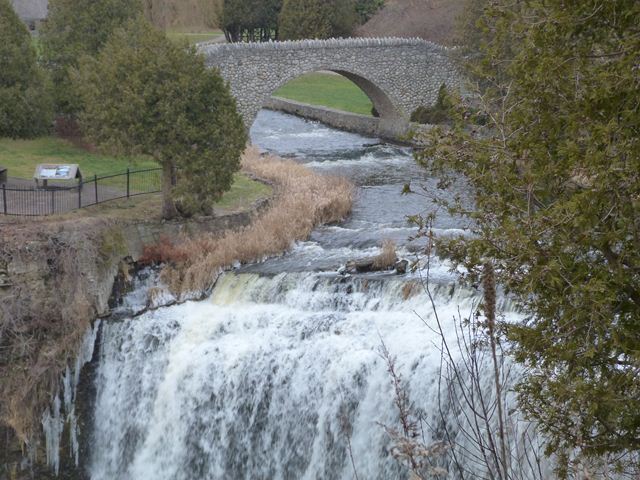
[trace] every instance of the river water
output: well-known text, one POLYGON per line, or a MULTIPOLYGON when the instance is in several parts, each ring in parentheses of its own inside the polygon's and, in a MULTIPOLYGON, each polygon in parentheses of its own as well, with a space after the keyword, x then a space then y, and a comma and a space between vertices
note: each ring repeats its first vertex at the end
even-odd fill
MULTIPOLYGON (((394 239, 401 255, 413 259, 420 247, 407 240, 416 231, 404 218, 433 208, 424 196, 401 196, 402 185, 408 181, 434 188, 434 184, 414 163, 411 150, 336 130, 279 113, 262 111, 251 132, 253 144, 283 156, 293 156, 317 171, 348 176, 358 187, 352 216, 342 224, 319 227, 308 241, 297 243, 289 254, 224 274, 209 299, 156 310, 131 319, 103 324, 95 382, 96 398, 88 462, 91 480, 304 479, 384 479, 409 478, 405 467, 390 455, 392 443, 384 427, 400 428, 388 366, 381 354, 383 342, 392 356, 414 414, 424 419, 422 439, 426 445, 441 439, 444 424, 454 424, 460 413, 438 407, 440 338, 434 331, 434 314, 416 273, 400 276, 392 274, 340 275, 335 271, 347 261, 377 254, 383 238, 394 239)), ((460 312, 469 312, 480 300, 475 290, 456 287, 447 265, 436 261, 431 270, 436 308, 450 344, 457 343, 452 319, 460 312)), ((440 212, 435 227, 440 235, 459 233, 464 225, 440 212)), ((452 469, 449 456, 433 458, 435 464, 452 469)), ((456 441, 466 444, 462 433, 456 441)))

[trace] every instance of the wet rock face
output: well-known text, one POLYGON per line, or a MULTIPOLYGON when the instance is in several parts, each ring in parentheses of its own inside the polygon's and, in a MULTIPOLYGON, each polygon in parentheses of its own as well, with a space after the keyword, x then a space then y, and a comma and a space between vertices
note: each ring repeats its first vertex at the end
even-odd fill
POLYGON ((395 263, 395 269, 397 274, 406 274, 409 263, 408 260, 404 259, 400 260, 395 263))
POLYGON ((305 73, 321 70, 330 70, 345 76, 361 88, 370 97, 387 130, 405 128, 411 112, 421 105, 432 104, 436 100, 439 87, 444 83, 452 87, 459 83, 454 63, 450 56, 452 50, 419 39, 384 38, 311 40, 254 44, 205 44, 199 47, 209 67, 218 68, 224 79, 228 81, 246 125, 250 127, 256 115, 274 91, 291 80, 305 73))

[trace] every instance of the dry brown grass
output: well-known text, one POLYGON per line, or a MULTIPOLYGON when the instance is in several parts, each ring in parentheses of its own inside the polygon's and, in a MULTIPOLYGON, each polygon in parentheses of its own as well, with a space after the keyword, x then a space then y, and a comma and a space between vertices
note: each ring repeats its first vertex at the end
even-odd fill
POLYGON ((366 37, 394 36, 405 37, 420 37, 441 44, 450 46, 456 44, 456 25, 457 19, 464 11, 466 0, 387 0, 385 7, 375 15, 364 25, 357 29, 356 35, 366 37))
POLYGON ((216 27, 217 19, 216 11, 222 0, 144 0, 143 3, 146 17, 156 26, 160 28, 177 27, 206 28, 216 27))
MULTIPOLYGON (((316 225, 342 220, 349 214, 352 204, 353 189, 351 184, 343 178, 320 175, 293 161, 270 156, 260 156, 256 149, 250 148, 245 153, 243 160, 243 170, 276 185, 276 194, 269 209, 257 218, 248 226, 227 233, 221 237, 211 234, 185 239, 172 245, 163 244, 160 249, 163 261, 168 262, 162 274, 162 278, 176 296, 197 292, 207 292, 214 284, 220 271, 236 262, 249 263, 287 251, 295 241, 306 239, 316 225)), ((150 250, 149 254, 158 253, 150 250)))
POLYGON ((381 253, 374 258, 373 266, 375 270, 384 270, 393 268, 397 260, 396 248, 396 244, 391 240, 387 239, 383 241, 381 253))
POLYGON ((41 414, 59 385, 60 376, 69 361, 74 358, 83 336, 96 316, 96 290, 91 288, 88 278, 96 278, 101 270, 99 262, 105 258, 102 239, 114 227, 110 221, 102 219, 80 219, 74 222, 46 223, 39 225, 28 223, 0 227, 0 270, 9 271, 12 283, 8 288, 0 289, 0 382, 2 386, 0 400, 0 427, 8 426, 20 441, 27 444, 37 438, 41 414))

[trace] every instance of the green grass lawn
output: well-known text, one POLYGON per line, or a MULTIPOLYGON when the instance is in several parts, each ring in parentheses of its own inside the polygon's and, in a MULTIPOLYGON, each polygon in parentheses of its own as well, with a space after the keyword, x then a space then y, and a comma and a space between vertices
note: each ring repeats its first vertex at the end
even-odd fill
MULTIPOLYGON (((159 164, 147 157, 117 157, 89 152, 65 140, 54 137, 42 137, 37 139, 23 140, 0 139, 0 166, 7 167, 9 176, 27 179, 32 179, 36 166, 41 163, 68 163, 79 164, 85 180, 95 175, 99 176, 123 172, 128 168, 135 169, 156 168, 159 164)), ((241 210, 248 207, 258 199, 269 196, 273 190, 269 186, 249 178, 241 172, 235 175, 232 187, 215 206, 217 210, 232 211, 241 210)), ((135 208, 139 205, 146 205, 151 212, 160 211, 160 195, 135 197, 129 201, 108 202, 104 204, 104 211, 135 208)), ((122 186, 122 178, 111 179, 115 186, 122 186)), ((104 180, 109 184, 109 180, 104 180)))
POLYGON ((274 96, 314 105, 318 105, 359 114, 371 115, 372 104, 368 97, 351 81, 340 75, 325 73, 309 73, 293 80, 275 92, 274 96))
POLYGON ((168 38, 174 42, 178 43, 186 41, 190 44, 194 44, 207 41, 212 40, 223 35, 222 30, 205 30, 195 31, 175 29, 170 29, 165 32, 168 38))
POLYGON ((82 174, 86 178, 96 175, 103 175, 125 171, 128 167, 132 169, 153 168, 159 166, 155 161, 147 157, 117 157, 89 152, 65 140, 54 137, 41 137, 36 139, 24 140, 0 139, 0 165, 8 168, 8 175, 12 177, 31 179, 38 164, 45 163, 64 163, 79 164, 82 174))
POLYGON ((271 187, 263 183, 254 180, 241 173, 234 175, 234 182, 230 191, 226 192, 220 201, 215 204, 215 208, 226 210, 240 210, 248 207, 260 198, 264 198, 271 195, 272 191, 271 187))

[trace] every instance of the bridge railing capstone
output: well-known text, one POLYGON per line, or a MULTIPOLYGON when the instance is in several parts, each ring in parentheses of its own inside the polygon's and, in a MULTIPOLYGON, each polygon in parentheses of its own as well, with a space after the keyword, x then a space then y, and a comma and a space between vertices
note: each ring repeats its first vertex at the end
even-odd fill
POLYGON ((231 51, 244 50, 248 51, 257 50, 289 50, 312 49, 341 48, 385 47, 408 46, 423 46, 433 50, 444 51, 450 50, 449 48, 418 38, 382 37, 361 37, 359 38, 339 38, 308 40, 296 40, 242 43, 229 43, 225 44, 206 42, 198 44, 198 49, 204 53, 221 53, 225 51, 231 51))

